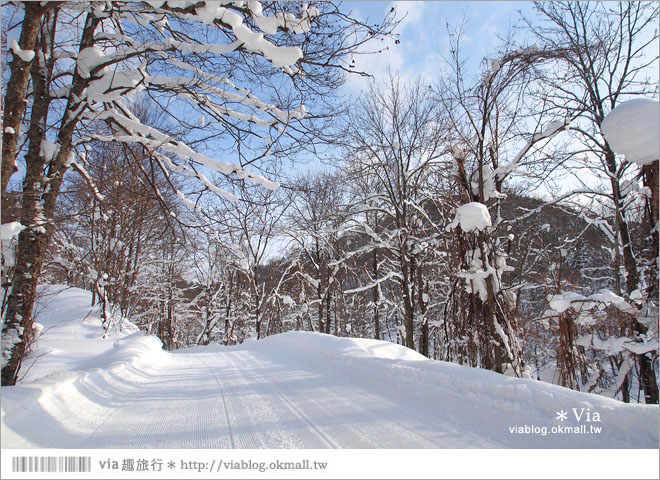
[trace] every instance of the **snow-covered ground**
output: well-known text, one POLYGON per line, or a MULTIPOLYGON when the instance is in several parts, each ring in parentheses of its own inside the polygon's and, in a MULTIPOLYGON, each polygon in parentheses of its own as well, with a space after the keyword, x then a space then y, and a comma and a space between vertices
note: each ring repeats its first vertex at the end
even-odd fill
POLYGON ((452 447, 583 448, 658 448, 658 406, 632 405, 531 380, 510 378, 490 372, 426 359, 415 352, 390 343, 294 331, 233 347, 209 346, 164 353, 157 338, 145 336, 129 324, 103 338, 98 313, 89 314, 90 294, 71 288, 51 298, 37 319, 44 326, 37 347, 24 368, 31 367, 18 387, 2 387, 2 447, 115 448, 440 448, 452 447), (577 432, 567 433, 566 427, 578 427, 577 432), (556 419, 563 410, 567 420, 556 419), (565 432, 551 433, 560 426, 565 432), (599 434, 590 427, 601 427, 599 434))

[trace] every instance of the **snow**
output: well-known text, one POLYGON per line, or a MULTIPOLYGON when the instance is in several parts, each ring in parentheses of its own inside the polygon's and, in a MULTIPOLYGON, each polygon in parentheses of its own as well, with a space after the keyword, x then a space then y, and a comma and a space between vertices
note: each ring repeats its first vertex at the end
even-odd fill
POLYGON ((13 53, 20 58, 25 62, 31 62, 35 55, 35 52, 31 50, 22 50, 16 41, 17 40, 11 40, 11 48, 13 53))
POLYGON ((84 78, 90 78, 91 72, 103 62, 108 60, 101 51, 101 50, 95 47, 88 47, 79 52, 77 59, 77 68, 80 75, 84 78))
POLYGON ((7 127, 4 129, 4 133, 11 134, 15 134, 15 130, 11 127, 7 127))
POLYGON ((655 340, 636 341, 628 337, 609 337, 604 340, 600 339, 597 335, 589 334, 576 339, 576 345, 591 348, 602 351, 610 355, 615 355, 625 350, 640 355, 650 351, 657 350, 660 344, 655 340))
POLYGON ((448 228, 453 228, 460 226, 463 231, 468 232, 480 231, 492 225, 491 218, 487 208, 484 204, 477 202, 471 202, 466 204, 459 206, 456 212, 455 218, 448 228))
POLYGON ((580 307, 591 308, 591 305, 595 302, 614 306, 620 310, 627 313, 637 313, 636 309, 628 303, 620 296, 608 290, 602 290, 598 293, 587 296, 574 292, 564 292, 549 296, 549 304, 551 309, 559 313, 562 313, 572 307, 580 307))
POLYGON ((2 267, 3 269, 3 274, 9 268, 15 266, 15 258, 16 238, 18 235, 25 227, 18 222, 11 222, 0 225, 0 242, 3 261, 2 267))
POLYGON ((50 162, 56 157, 59 150, 59 144, 51 142, 43 139, 41 143, 40 154, 46 162, 50 162))
MULTIPOLYGON (((483 201, 487 201, 492 198, 503 198, 507 196, 497 191, 495 183, 495 175, 501 173, 501 171, 494 172, 489 166, 485 166, 482 168, 483 180, 483 201)), ((477 169, 471 177, 471 188, 474 195, 480 195, 479 184, 479 174, 477 169)))
POLYGON ((551 137, 553 136, 567 125, 567 122, 563 121, 551 121, 540 133, 536 134, 532 137, 533 141, 537 141, 542 139, 551 137))
POLYGON ((24 227, 18 222, 11 222, 4 224, 0 225, 0 240, 7 241, 12 239, 17 236, 24 227))
POLYGON ((637 98, 620 104, 607 114, 601 125, 602 133, 612 149, 617 153, 625 155, 626 160, 642 165, 650 164, 660 158, 660 103, 656 100, 644 98, 637 98))
MULTIPOLYGON (((658 406, 629 404, 528 379, 520 379, 430 359, 394 343, 305 332, 290 332, 232 347, 215 345, 164 352, 155 337, 148 337, 130 325, 103 338, 99 313, 90 311, 90 293, 70 288, 48 299, 37 320, 44 325, 36 349, 26 362, 27 376, 15 387, 2 387, 2 447, 115 448, 447 448, 502 447, 525 448, 658 448, 658 406), (602 434, 562 434, 532 435, 511 432, 525 425, 558 426, 557 411, 576 408, 600 413, 602 434)), ((581 423, 571 415, 561 426, 576 427, 581 423)))

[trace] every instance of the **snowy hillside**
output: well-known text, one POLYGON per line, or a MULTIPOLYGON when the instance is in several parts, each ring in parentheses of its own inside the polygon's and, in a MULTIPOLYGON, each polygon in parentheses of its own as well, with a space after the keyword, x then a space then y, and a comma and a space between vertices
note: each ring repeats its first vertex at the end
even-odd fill
POLYGON ((233 347, 213 346, 192 348, 164 353, 155 337, 147 337, 129 324, 103 338, 99 317, 89 313, 90 294, 71 288, 52 298, 36 319, 43 325, 37 348, 24 367, 32 366, 17 387, 2 387, 2 447, 121 448, 437 448, 457 447, 574 448, 658 448, 658 406, 631 405, 530 380, 509 378, 490 372, 427 359, 415 352, 390 343, 294 331, 233 347))

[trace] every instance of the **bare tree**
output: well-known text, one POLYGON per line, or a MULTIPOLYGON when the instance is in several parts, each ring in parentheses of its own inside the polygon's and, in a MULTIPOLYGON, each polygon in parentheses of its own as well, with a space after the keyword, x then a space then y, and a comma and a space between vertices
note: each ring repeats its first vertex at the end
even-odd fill
POLYGON ((384 281, 394 281, 399 285, 401 298, 401 314, 404 326, 403 339, 406 346, 415 349, 415 328, 418 323, 423 331, 420 347, 428 355, 427 329, 424 318, 428 284, 423 277, 426 245, 432 245, 433 239, 440 232, 427 213, 433 201, 429 196, 428 183, 432 170, 441 168, 441 156, 444 152, 441 115, 436 103, 431 100, 428 87, 419 81, 405 87, 399 78, 391 74, 382 88, 373 87, 349 119, 350 126, 347 136, 347 169, 350 176, 370 178, 377 186, 377 190, 368 194, 362 201, 361 209, 377 212, 383 230, 375 231, 367 223, 358 224, 370 239, 372 247, 385 252, 390 266, 380 271, 381 276, 364 288, 371 289, 384 281))
POLYGON ((299 252, 302 268, 298 273, 313 290, 316 297, 309 304, 316 304, 319 331, 331 334, 332 316, 332 304, 333 294, 337 292, 342 265, 341 258, 340 231, 345 224, 350 211, 342 184, 343 180, 340 176, 324 173, 317 173, 298 178, 294 183, 293 199, 288 217, 289 228, 287 233, 291 238, 299 252))

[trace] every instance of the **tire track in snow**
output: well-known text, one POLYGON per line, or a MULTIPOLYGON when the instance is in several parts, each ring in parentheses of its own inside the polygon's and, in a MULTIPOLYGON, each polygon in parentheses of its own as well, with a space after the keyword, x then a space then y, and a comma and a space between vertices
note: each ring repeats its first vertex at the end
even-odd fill
MULTIPOLYGON (((323 377, 310 377, 304 381, 306 386, 314 385, 314 391, 318 393, 318 397, 329 401, 325 404, 306 394, 299 388, 292 387, 291 389, 297 397, 302 397, 319 409, 327 413, 328 418, 335 419, 334 425, 330 424, 329 428, 339 431, 333 436, 345 436, 348 432, 348 438, 343 439, 349 444, 345 447, 341 446, 338 448, 389 448, 378 439, 387 438, 397 438, 414 436, 418 437, 417 441, 411 440, 405 443, 411 448, 420 448, 419 438, 423 438, 423 446, 428 447, 438 446, 438 444, 417 434, 410 430, 399 425, 400 429, 392 428, 392 420, 382 415, 374 415, 370 410, 365 410, 360 403, 352 401, 350 406, 358 406, 348 411, 342 407, 342 403, 346 403, 346 399, 335 391, 322 385, 317 385, 323 377), (349 422, 347 416, 352 413, 356 416, 356 421, 360 424, 359 428, 349 422), (365 417, 378 418, 377 423, 365 421, 365 417), (370 435, 366 432, 377 433, 377 435, 370 435), (377 432, 373 432, 374 428, 381 430, 377 432), (334 409, 327 405, 333 405, 334 409)), ((244 363, 251 358, 254 365, 273 367, 278 365, 272 362, 268 364, 263 362, 259 363, 254 355, 248 354, 244 356, 244 363)), ((401 447, 401 442, 397 442, 397 446, 401 447)), ((298 371, 308 373, 303 370, 298 371)))
MULTIPOLYGON (((371 396, 378 395, 380 404, 386 403, 399 412, 403 412, 405 417, 417 422, 421 425, 434 425, 436 432, 446 432, 449 428, 454 436, 448 444, 444 442, 439 443, 437 438, 432 438, 403 423, 376 411, 371 412, 386 421, 397 425, 406 431, 429 442, 437 448, 472 448, 476 445, 493 448, 503 448, 502 444, 494 442, 484 437, 482 432, 477 432, 470 428, 447 423, 438 423, 434 416, 406 402, 383 395, 376 391, 367 389, 363 386, 352 383, 349 376, 338 377, 337 373, 327 369, 314 369, 310 364, 304 364, 301 369, 311 373, 315 373, 332 379, 344 389, 353 392, 355 396, 342 395, 340 398, 360 406, 366 394, 371 396), (469 435, 468 441, 463 440, 469 435)), ((291 364, 291 358, 284 358, 279 350, 269 349, 267 356, 279 360, 282 365, 291 364)), ((397 446, 389 448, 402 448, 399 444, 397 446)))
MULTIPOLYGON (((99 432, 103 430, 103 428, 110 424, 113 419, 123 410, 117 407, 116 406, 111 413, 103 419, 103 421, 90 433, 83 439, 81 441, 79 448, 89 448, 89 447, 97 437, 99 432)), ((175 359, 171 359, 168 364, 161 367, 157 371, 153 376, 147 383, 155 382, 155 380, 165 369, 170 367, 174 360, 175 359)), ((141 388, 145 385, 143 384, 139 387, 141 388)))
MULTIPOLYGON (((217 398, 209 393, 208 383, 210 376, 207 368, 199 362, 191 362, 188 356, 174 354, 169 364, 164 366, 146 382, 132 384, 118 396, 114 398, 113 412, 83 447, 89 448, 97 446, 101 448, 228 448, 227 435, 218 435, 224 430, 225 424, 218 424, 217 419, 222 417, 213 413, 217 407, 217 398)), ((213 385, 212 391, 217 391, 217 386, 213 385)))
POLYGON ((209 367, 207 363, 202 360, 201 355, 198 355, 193 357, 200 361, 212 375, 219 390, 222 400, 223 408, 225 415, 231 448, 236 448, 234 437, 227 407, 226 397, 223 388, 214 371, 209 367))
MULTIPOLYGON (((266 388, 270 393, 265 399, 257 397, 259 401, 257 406, 262 412, 261 419, 265 420, 263 409, 267 409, 265 413, 269 413, 273 424, 283 424, 286 420, 281 412, 274 410, 274 398, 279 399, 279 403, 298 420, 301 426, 306 426, 306 431, 312 433, 321 443, 311 442, 296 434, 293 428, 287 429, 284 435, 280 437, 282 442, 293 443, 289 445, 261 445, 261 448, 280 448, 284 447, 305 448, 339 448, 335 441, 329 438, 302 412, 294 405, 279 391, 273 387, 252 369, 246 370, 246 365, 243 361, 238 367, 233 357, 237 352, 219 352, 217 358, 228 361, 235 371, 241 372, 244 379, 249 376, 258 382, 258 384, 266 388)), ((243 418, 250 421, 250 428, 262 437, 264 428, 253 422, 254 415, 243 415, 243 418)), ((271 426, 271 434, 274 432, 271 426)))
MULTIPOLYGON (((379 394, 351 384, 344 379, 340 382, 338 377, 330 375, 325 372, 316 372, 323 378, 332 378, 336 384, 341 386, 342 391, 341 395, 326 386, 320 385, 315 385, 315 391, 332 397, 336 400, 338 405, 349 404, 351 409, 360 411, 361 415, 376 419, 377 424, 373 427, 386 431, 376 432, 380 438, 397 440, 387 445, 380 444, 380 448, 445 448, 445 444, 440 443, 435 439, 423 434, 407 425, 375 410, 368 410, 364 409, 365 399, 370 399, 374 406, 382 407, 388 404, 394 409, 400 410, 403 405, 379 394), (346 396, 347 390, 357 394, 357 399, 346 396)), ((282 360, 282 356, 274 355, 272 351, 268 354, 282 360)), ((302 371, 313 372, 311 369, 303 368, 302 371)), ((428 423, 428 418, 424 418, 424 423, 428 423)), ((363 425, 363 428, 368 428, 368 425, 363 425)))

